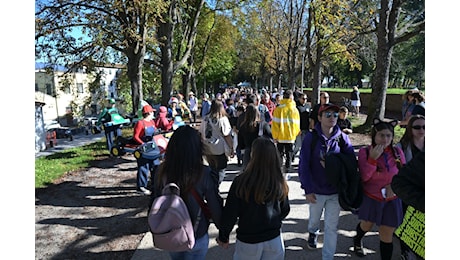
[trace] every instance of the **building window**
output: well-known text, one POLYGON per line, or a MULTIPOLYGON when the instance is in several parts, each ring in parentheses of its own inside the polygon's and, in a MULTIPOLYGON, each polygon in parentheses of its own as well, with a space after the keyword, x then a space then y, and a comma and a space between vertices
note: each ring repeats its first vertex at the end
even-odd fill
POLYGON ((47 83, 46 86, 46 94, 53 96, 55 96, 55 93, 53 87, 52 89, 52 84, 47 83))
POLYGON ((77 92, 79 93, 83 93, 83 83, 77 83, 77 92))
POLYGON ((37 83, 35 83, 35 91, 39 91, 39 87, 37 83))

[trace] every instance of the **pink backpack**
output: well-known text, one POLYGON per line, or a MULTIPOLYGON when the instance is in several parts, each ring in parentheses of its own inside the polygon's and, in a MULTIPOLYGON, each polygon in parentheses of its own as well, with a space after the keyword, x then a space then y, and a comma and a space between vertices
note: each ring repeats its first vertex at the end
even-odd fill
POLYGON ((153 236, 153 242, 155 247, 168 251, 176 252, 187 251, 193 248, 195 243, 194 230, 188 210, 184 201, 180 196, 180 189, 175 183, 169 183, 162 189, 162 195, 156 198, 153 203, 148 216, 148 223, 153 236))

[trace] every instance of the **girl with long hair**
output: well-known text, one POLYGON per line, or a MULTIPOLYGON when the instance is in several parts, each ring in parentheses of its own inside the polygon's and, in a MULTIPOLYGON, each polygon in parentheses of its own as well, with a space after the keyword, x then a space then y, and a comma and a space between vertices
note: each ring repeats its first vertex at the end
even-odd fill
POLYGON ((266 122, 261 120, 259 111, 257 107, 253 104, 249 104, 246 108, 246 110, 239 132, 241 135, 240 139, 242 147, 246 147, 245 152, 243 156, 243 169, 246 167, 250 159, 251 150, 251 146, 254 140, 260 136, 264 136, 272 139, 271 129, 270 125, 266 122))
POLYGON ((232 157, 234 153, 233 142, 231 134, 232 129, 223 104, 221 100, 213 100, 208 115, 203 119, 200 127, 200 131, 204 144, 204 153, 211 169, 218 174, 219 185, 224 179, 227 166, 228 158, 226 154, 226 149, 231 150, 230 155, 232 157))
POLYGON ((206 218, 197 201, 191 193, 192 189, 196 191, 202 199, 206 201, 212 214, 212 220, 216 227, 220 227, 223 202, 219 192, 216 180, 212 177, 211 169, 203 164, 203 147, 199 132, 190 126, 185 125, 176 129, 168 143, 164 160, 160 165, 154 179, 154 190, 151 202, 157 197, 159 197, 164 186, 168 183, 173 182, 179 186, 181 193, 180 195, 186 204, 193 224, 197 222, 199 210, 200 214, 198 227, 195 233, 195 245, 191 251, 179 252, 169 252, 172 259, 204 259, 208 250, 209 240, 208 229, 210 224, 210 220, 206 218))
POLYGON ((238 227, 236 231, 237 239, 233 259, 284 259, 285 253, 285 248, 281 233, 282 220, 288 215, 290 208, 288 196, 289 188, 281 169, 281 160, 275 144, 269 138, 259 137, 252 143, 251 155, 250 160, 245 170, 234 179, 230 188, 222 216, 222 223, 217 241, 223 248, 228 248, 229 242, 229 235, 238 220, 238 227))
POLYGON ((370 231, 375 224, 379 227, 378 231, 380 240, 380 255, 382 260, 390 260, 393 252, 393 234, 395 230, 402 222, 403 214, 401 201, 392 190, 391 185, 392 179, 406 161, 404 154, 401 149, 393 145, 394 133, 394 127, 398 124, 397 119, 390 122, 374 119, 371 133, 372 145, 360 148, 358 155, 358 164, 363 186, 364 195, 362 203, 358 211, 358 217, 360 220, 356 228, 356 235, 353 240, 354 244, 354 252, 361 257, 367 254, 365 253, 362 240, 366 232, 370 231))

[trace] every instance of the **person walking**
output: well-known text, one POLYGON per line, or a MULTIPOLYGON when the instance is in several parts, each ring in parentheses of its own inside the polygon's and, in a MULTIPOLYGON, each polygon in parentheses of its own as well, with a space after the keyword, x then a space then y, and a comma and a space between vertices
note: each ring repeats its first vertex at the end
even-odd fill
POLYGON ((122 136, 121 130, 118 125, 108 125, 106 124, 112 121, 112 115, 118 115, 119 113, 118 109, 116 106, 116 102, 114 98, 110 98, 108 101, 108 105, 102 110, 98 117, 96 124, 99 128, 102 124, 104 131, 104 135, 105 133, 107 147, 110 152, 112 148, 115 138, 119 136, 122 136))
POLYGON ((285 156, 285 161, 284 165, 286 174, 291 168, 292 159, 293 155, 293 146, 297 136, 301 134, 300 127, 300 116, 295 103, 293 99, 293 94, 291 90, 286 90, 283 94, 283 98, 281 101, 279 106, 275 108, 273 115, 272 130, 272 135, 274 140, 277 145, 278 150, 282 159, 282 161, 285 156))
POLYGON ((185 125, 176 129, 168 143, 164 160, 158 168, 158 172, 153 179, 154 187, 154 191, 151 197, 151 206, 155 198, 159 197, 164 186, 168 183, 174 183, 178 185, 181 192, 180 196, 184 201, 187 206, 192 221, 197 227, 194 233, 195 237, 195 245, 190 251, 178 252, 169 252, 169 256, 174 260, 191 259, 204 260, 208 251, 209 241, 209 236, 208 231, 211 221, 207 219, 198 202, 192 193, 193 188, 197 194, 206 201, 211 215, 212 223, 219 229, 221 225, 221 221, 223 205, 223 201, 218 189, 217 182, 213 176, 209 167, 203 164, 204 147, 199 132, 190 126, 185 125))
POLYGON ((202 120, 200 127, 200 131, 205 147, 204 153, 207 155, 209 165, 214 172, 218 174, 218 181, 219 185, 224 180, 228 159, 228 155, 232 156, 234 155, 233 142, 231 134, 232 129, 224 107, 222 101, 216 99, 212 101, 209 114, 202 120))
POLYGON ((224 248, 229 248, 229 237, 234 226, 238 221, 238 227, 236 231, 236 244, 233 259, 264 259, 283 260, 285 256, 285 248, 281 232, 282 226, 282 220, 286 218, 290 211, 290 206, 288 196, 289 188, 281 170, 281 159, 273 142, 269 138, 259 137, 252 143, 250 160, 245 170, 233 180, 228 195, 222 214, 222 221, 217 240, 218 244, 224 248))
POLYGON ((189 105, 189 109, 191 114, 190 119, 190 123, 192 126, 196 126, 196 120, 198 108, 198 99, 197 99, 192 91, 190 91, 189 94, 189 102, 188 100, 189 105))
POLYGON ((329 92, 321 91, 320 94, 320 98, 319 103, 314 105, 310 112, 309 129, 311 130, 315 128, 315 124, 319 122, 318 117, 318 112, 320 108, 320 106, 325 104, 329 103, 330 97, 328 93, 329 92))
POLYGON ((392 180, 391 187, 398 196, 407 207, 407 211, 408 217, 404 216, 403 223, 395 230, 395 235, 400 238, 401 244, 405 246, 401 248, 401 251, 404 247, 405 254, 401 256, 400 260, 416 260, 425 259, 425 151, 421 151, 415 155, 414 158, 401 168, 397 175, 394 176, 392 180))
POLYGON ((206 93, 204 93, 202 99, 201 113, 201 117, 202 119, 208 114, 210 110, 211 102, 209 99, 209 95, 206 93))
POLYGON ((298 109, 300 118, 300 126, 301 134, 297 136, 295 141, 292 159, 293 162, 302 145, 302 143, 306 134, 309 130, 309 119, 311 107, 307 102, 307 95, 304 93, 300 93, 298 97, 296 108, 298 109))
POLYGON ((361 257, 366 255, 363 245, 363 238, 367 232, 371 230, 375 224, 379 227, 378 231, 380 240, 380 256, 382 260, 390 260, 393 252, 393 234, 395 230, 402 222, 403 216, 401 200, 396 195, 391 186, 392 179, 406 162, 404 154, 401 149, 393 145, 394 133, 394 128, 397 124, 398 120, 393 120, 388 122, 377 118, 373 120, 373 126, 371 132, 371 137, 372 141, 371 145, 360 148, 358 156, 358 163, 362 181, 364 194, 363 200, 357 214, 360 221, 356 227, 356 234, 353 238, 354 253, 361 257))
POLYGON ((250 160, 251 154, 251 147, 254 140, 260 136, 264 136, 268 138, 272 139, 272 135, 270 125, 265 121, 260 118, 260 114, 255 104, 252 103, 247 105, 243 121, 240 128, 239 133, 241 136, 240 140, 241 144, 240 145, 245 148, 243 159, 243 170, 245 169, 250 160))
MULTIPOLYGON (((149 105, 144 105, 142 111, 143 119, 136 122, 133 131, 133 139, 135 143, 141 145, 152 140, 157 127, 154 120, 154 109, 149 105)), ((154 160, 145 158, 141 156, 141 157, 137 159, 137 168, 138 166, 136 182, 137 186, 137 191, 145 195, 150 195, 151 191, 148 189, 149 173, 154 174, 156 166, 154 160)))
MULTIPOLYGON (((422 115, 412 115, 409 120, 407 126, 403 135, 400 141, 396 146, 400 148, 403 152, 407 163, 408 163, 418 154, 425 151, 425 117, 422 115)), ((401 256, 402 259, 409 259, 409 255, 412 253, 407 245, 400 238, 401 256)), ((407 212, 408 205, 403 199, 402 201, 403 215, 407 212)), ((398 196, 400 195, 395 192, 398 196)))
POLYGON ((326 156, 332 153, 341 153, 354 156, 354 151, 348 135, 342 133, 337 124, 339 107, 329 103, 321 106, 318 112, 318 122, 312 131, 307 133, 301 147, 298 173, 302 189, 305 191, 305 196, 306 200, 309 205, 308 237, 307 244, 308 248, 313 250, 317 248, 317 241, 320 228, 320 220, 324 210, 324 242, 322 250, 322 260, 332 260, 336 251, 337 241, 337 233, 340 209, 338 190, 333 184, 329 183, 326 174, 326 156), (314 138, 318 141, 313 142, 314 138), (343 145, 339 144, 343 141, 343 145))
POLYGON ((350 99, 352 108, 353 108, 352 115, 353 116, 355 115, 359 117, 360 113, 360 109, 361 103, 360 98, 360 94, 359 90, 357 86, 353 86, 353 90, 352 90, 350 99))

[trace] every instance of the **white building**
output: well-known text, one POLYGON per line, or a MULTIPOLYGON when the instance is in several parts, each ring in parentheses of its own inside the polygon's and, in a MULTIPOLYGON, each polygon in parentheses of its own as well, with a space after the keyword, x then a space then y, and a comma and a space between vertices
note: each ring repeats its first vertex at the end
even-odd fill
POLYGON ((88 74, 84 68, 76 70, 66 74, 66 68, 57 66, 50 70, 45 68, 44 64, 36 63, 35 76, 35 100, 45 104, 42 108, 43 114, 43 119, 45 123, 52 120, 57 120, 62 126, 72 126, 78 123, 85 115, 96 115, 104 104, 104 100, 108 98, 118 98, 117 89, 117 80, 121 71, 121 67, 97 67, 95 72, 88 74), (98 73, 100 77, 97 77, 98 73))

